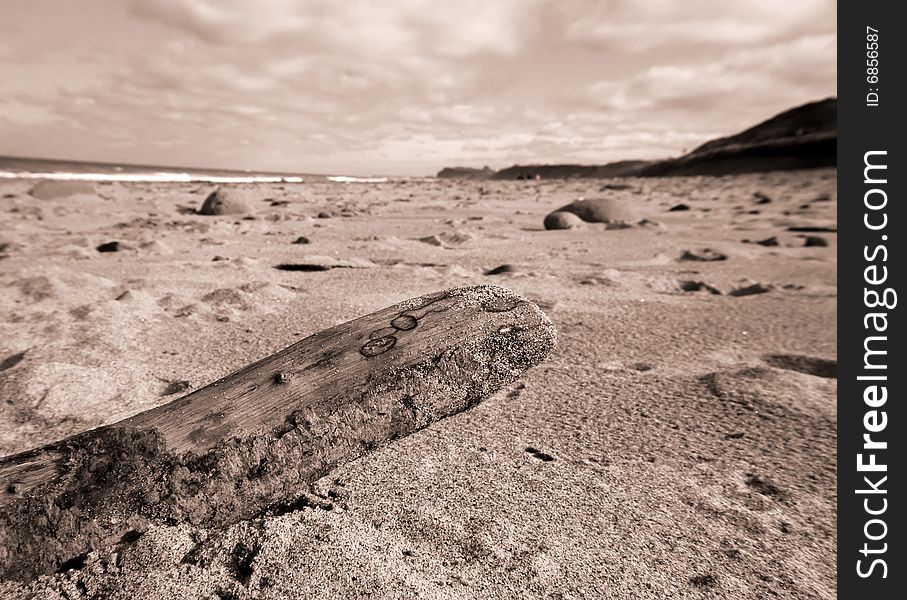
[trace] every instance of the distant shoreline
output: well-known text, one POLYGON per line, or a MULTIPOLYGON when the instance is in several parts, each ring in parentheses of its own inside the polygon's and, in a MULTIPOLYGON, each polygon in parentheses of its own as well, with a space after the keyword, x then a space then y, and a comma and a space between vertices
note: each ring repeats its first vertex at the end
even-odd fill
POLYGON ((189 183, 283 183, 296 184, 308 181, 329 181, 341 183, 384 183, 391 179, 386 177, 358 177, 339 174, 301 174, 173 167, 37 159, 32 158, 0 157, 0 180, 36 180, 114 182, 189 183))

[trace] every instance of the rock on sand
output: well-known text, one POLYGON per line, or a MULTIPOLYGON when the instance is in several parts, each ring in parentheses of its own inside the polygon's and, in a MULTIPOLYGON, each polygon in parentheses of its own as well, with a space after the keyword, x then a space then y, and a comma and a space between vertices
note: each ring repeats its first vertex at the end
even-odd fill
POLYGON ((612 198, 593 198, 578 200, 573 202, 558 209, 547 216, 545 220, 545 227, 550 230, 549 222, 563 222, 566 217, 554 216, 558 213, 571 213, 583 221, 597 223, 615 224, 619 223, 628 224, 636 222, 638 218, 627 202, 612 198))
POLYGON ((203 215, 229 215, 246 214, 252 212, 251 208, 245 198, 238 190, 224 189, 217 189, 207 197, 199 211, 203 215))
POLYGON ((584 221, 574 213, 563 210, 559 210, 551 213, 545 217, 544 222, 545 229, 550 230, 560 230, 581 227, 584 221))

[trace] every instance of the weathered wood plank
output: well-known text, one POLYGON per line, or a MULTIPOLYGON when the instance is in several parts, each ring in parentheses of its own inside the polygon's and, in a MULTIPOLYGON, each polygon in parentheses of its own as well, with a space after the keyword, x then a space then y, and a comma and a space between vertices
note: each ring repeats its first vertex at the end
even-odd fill
POLYGON ((34 450, 0 459, 0 576, 24 580, 56 569, 65 561, 155 523, 189 523, 216 527, 254 516, 298 498, 311 483, 335 467, 476 404, 543 360, 555 345, 556 330, 538 307, 504 288, 479 286, 450 290, 413 299, 316 334, 193 393, 120 422, 92 430, 34 450))

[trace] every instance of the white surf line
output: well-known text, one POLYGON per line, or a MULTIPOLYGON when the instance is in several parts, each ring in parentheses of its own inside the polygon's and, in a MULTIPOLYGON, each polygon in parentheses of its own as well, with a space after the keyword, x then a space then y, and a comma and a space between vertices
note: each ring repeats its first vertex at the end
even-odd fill
POLYGON ((354 183, 386 183, 389 179, 385 177, 373 177, 365 178, 346 176, 330 176, 326 178, 331 182, 354 183))

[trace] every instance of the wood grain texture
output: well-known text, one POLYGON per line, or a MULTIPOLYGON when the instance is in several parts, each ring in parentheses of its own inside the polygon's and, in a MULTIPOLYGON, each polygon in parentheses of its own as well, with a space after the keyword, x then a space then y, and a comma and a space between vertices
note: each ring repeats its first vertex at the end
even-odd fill
POLYGON ((56 570, 68 560, 155 523, 190 523, 202 526, 220 526, 247 519, 292 502, 330 469, 478 403, 543 360, 556 344, 555 328, 538 307, 504 288, 481 286, 439 292, 407 301, 316 334, 193 393, 120 422, 92 430, 34 450, 0 459, 0 576, 23 580, 56 570))

